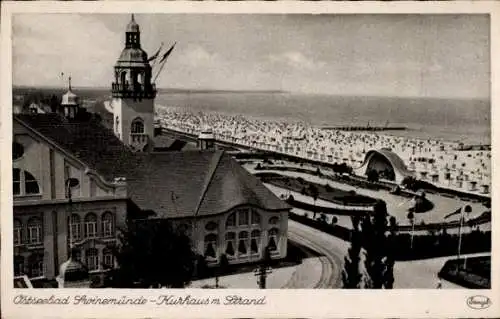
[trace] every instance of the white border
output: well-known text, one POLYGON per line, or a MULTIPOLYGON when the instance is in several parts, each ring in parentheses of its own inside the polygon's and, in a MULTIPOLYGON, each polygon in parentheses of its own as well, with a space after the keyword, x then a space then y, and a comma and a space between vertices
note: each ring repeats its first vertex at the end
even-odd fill
MULTIPOLYGON (((75 13, 205 13, 330 13, 334 14, 391 13, 491 13, 492 123, 497 118, 500 60, 499 40, 500 30, 499 16, 500 12, 500 3, 487 1, 473 2, 466 1, 450 2, 247 2, 121 2, 111 1, 107 2, 2 2, 1 32, 0 143, 2 150, 0 190, 1 194, 1 265, 2 283, 1 290, 3 317, 8 318, 48 317, 52 318, 101 317, 139 318, 147 317, 198 318, 225 318, 246 317, 285 318, 292 317, 323 318, 346 317, 412 317, 416 318, 453 317, 500 317, 500 283, 498 271, 492 271, 492 290, 414 290, 410 289, 377 291, 359 290, 354 291, 340 290, 210 290, 187 289, 183 290, 76 290, 68 289, 12 290, 12 195, 11 183, 12 93, 12 71, 11 16, 15 13, 75 13), (163 294, 221 297, 234 293, 250 297, 266 296, 267 304, 263 306, 152 306, 48 306, 22 306, 12 304, 13 297, 21 292, 43 297, 85 294, 91 296, 144 296, 150 299, 163 294), (466 305, 466 299, 473 295, 489 296, 493 304, 485 310, 473 310, 466 305)), ((498 222, 496 216, 493 220, 493 247, 492 270, 499 270, 498 222)), ((496 187, 492 186, 492 204, 495 209, 499 204, 496 187)), ((492 165, 492 185, 496 185, 499 177, 496 167, 492 165)), ((492 145, 499 143, 496 127, 492 125, 492 145)), ((492 153, 493 165, 497 160, 497 149, 493 146, 492 153)))

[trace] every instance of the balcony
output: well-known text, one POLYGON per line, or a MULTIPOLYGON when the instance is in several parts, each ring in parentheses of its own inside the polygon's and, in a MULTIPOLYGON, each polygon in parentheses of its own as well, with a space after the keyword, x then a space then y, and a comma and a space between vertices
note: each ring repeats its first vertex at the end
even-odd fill
POLYGON ((155 84, 146 85, 142 84, 130 84, 112 83, 112 96, 118 98, 123 98, 150 99, 155 98, 156 94, 156 88, 155 84))
POLYGON ((130 136, 130 146, 137 151, 142 151, 149 141, 149 137, 147 134, 141 133, 131 133, 130 136))

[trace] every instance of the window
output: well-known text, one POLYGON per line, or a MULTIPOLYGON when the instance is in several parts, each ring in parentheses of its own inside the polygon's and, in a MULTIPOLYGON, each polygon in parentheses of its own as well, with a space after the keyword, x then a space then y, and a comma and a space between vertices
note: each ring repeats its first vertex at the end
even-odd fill
POLYGON ((241 226, 248 225, 249 223, 248 218, 249 220, 249 211, 247 210, 240 210, 238 213, 238 225, 241 226))
POLYGON ((98 250, 94 248, 91 248, 86 250, 86 263, 89 270, 90 271, 97 270, 99 269, 99 265, 98 250))
POLYGON ((22 243, 22 224, 18 219, 14 219, 14 224, 13 235, 14 237, 13 241, 15 246, 17 245, 21 245, 22 243))
POLYGON ((273 228, 269 230, 268 235, 269 240, 268 242, 268 246, 271 252, 276 251, 278 248, 279 237, 278 239, 279 232, 277 228, 273 228))
POLYGON ((252 210, 251 211, 251 223, 252 225, 256 225, 260 224, 260 216, 256 211, 252 210))
POLYGON ((211 221, 206 224, 205 229, 208 231, 214 231, 216 230, 218 225, 215 222, 211 221))
POLYGON ((77 261, 80 261, 81 263, 81 256, 82 254, 80 249, 77 249, 73 248, 72 253, 71 251, 72 257, 73 259, 77 261))
POLYGON ((107 237, 113 237, 114 235, 114 221, 113 214, 110 212, 105 212, 102 216, 102 236, 107 237))
POLYGON ((25 177, 25 190, 26 194, 38 194, 39 192, 39 187, 37 182, 35 178, 31 174, 26 171, 24 171, 25 177))
POLYGON ((96 238, 97 234, 97 218, 95 214, 94 213, 90 213, 85 216, 85 217, 84 229, 86 238, 96 238))
POLYGON ((233 232, 228 232, 230 233, 226 233, 225 237, 226 245, 225 253, 229 258, 234 257, 235 253, 234 244, 234 242, 236 238, 236 234, 233 232))
POLYGON ((236 225, 236 214, 234 213, 232 214, 228 217, 228 218, 226 222, 226 228, 235 227, 236 225))
POLYGON ((248 251, 247 243, 248 237, 248 233, 247 231, 243 231, 238 234, 239 243, 238 241, 238 251, 240 255, 246 255, 248 251))
POLYGON ((205 257, 216 259, 216 253, 215 248, 217 244, 217 235, 215 234, 208 234, 210 235, 206 235, 204 240, 205 242, 205 257))
POLYGON ((13 168, 13 195, 23 195, 40 194, 40 189, 38 183, 34 176, 30 173, 26 171, 22 171, 17 168, 13 168))
POLYGON ((13 194, 16 195, 20 195, 21 193, 21 187, 20 170, 18 169, 13 169, 13 194))
POLYGON ((34 261, 30 266, 30 277, 40 277, 44 275, 44 269, 43 256, 37 256, 34 261))
POLYGON ((275 216, 270 218, 269 219, 269 224, 274 225, 278 224, 279 220, 279 218, 275 216))
POLYGON ((40 219, 36 217, 32 217, 28 222, 28 229, 27 227, 28 233, 28 243, 31 244, 41 244, 42 242, 42 223, 40 219))
POLYGON ((69 237, 72 242, 77 241, 81 239, 81 227, 80 218, 77 214, 72 214, 70 218, 69 225, 70 236, 69 237))
POLYGON ((113 268, 113 255, 111 250, 106 248, 106 249, 103 250, 103 262, 105 269, 109 269, 113 268))
POLYGON ((259 253, 261 240, 260 241, 261 233, 259 230, 253 230, 251 233, 251 245, 250 243, 251 249, 251 253, 253 254, 257 254, 259 253))
POLYGON ((143 134, 144 132, 144 124, 142 119, 141 118, 137 118, 133 120, 131 126, 131 133, 138 134, 143 134))
POLYGON ((14 256, 14 275, 17 276, 23 275, 25 272, 25 258, 22 256, 16 255, 18 256, 14 256))

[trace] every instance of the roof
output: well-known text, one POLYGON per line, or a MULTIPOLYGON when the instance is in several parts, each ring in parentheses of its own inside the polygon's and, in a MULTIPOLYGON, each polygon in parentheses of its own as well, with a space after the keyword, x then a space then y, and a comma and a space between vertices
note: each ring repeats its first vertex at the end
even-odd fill
POLYGON ((212 215, 225 212, 234 207, 245 204, 253 205, 268 210, 286 210, 290 207, 278 198, 262 184, 259 180, 244 169, 230 156, 222 151, 198 150, 192 151, 153 153, 134 153, 128 148, 108 129, 95 120, 85 121, 67 121, 61 115, 53 114, 21 114, 13 116, 37 131, 77 157, 109 181, 117 177, 125 177, 127 181, 127 192, 132 201, 141 209, 154 211, 159 218, 170 218, 212 215))
POLYGON ((127 176, 128 193, 133 201, 144 210, 151 210, 155 212, 157 218, 176 218, 213 215, 225 212, 239 205, 252 205, 268 210, 284 210, 289 209, 288 205, 279 199, 255 177, 241 167, 232 157, 221 151, 197 151, 190 151, 143 154, 141 163, 127 176))
POLYGON ((121 67, 125 68, 132 67, 150 67, 148 60, 148 57, 146 52, 140 48, 124 48, 121 53, 115 66, 116 67, 121 67))
POLYGON ((125 177, 130 166, 133 165, 136 159, 131 150, 124 145, 114 134, 111 130, 100 124, 99 121, 93 119, 82 121, 75 120, 70 122, 60 115, 53 113, 46 114, 15 114, 14 118, 26 124, 69 152, 95 170, 108 181, 113 181, 115 177, 125 177))

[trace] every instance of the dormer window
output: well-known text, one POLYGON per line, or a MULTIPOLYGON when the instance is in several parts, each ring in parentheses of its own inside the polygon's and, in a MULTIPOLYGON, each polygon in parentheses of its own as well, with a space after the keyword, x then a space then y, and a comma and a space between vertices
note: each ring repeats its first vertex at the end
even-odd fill
POLYGON ((23 171, 17 168, 13 168, 13 194, 21 196, 24 195, 29 195, 40 194, 40 189, 37 181, 33 175, 27 171, 23 171))

